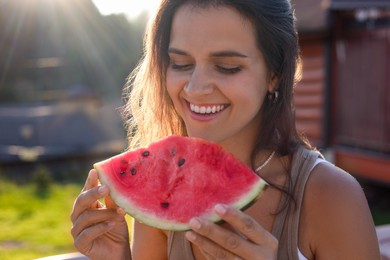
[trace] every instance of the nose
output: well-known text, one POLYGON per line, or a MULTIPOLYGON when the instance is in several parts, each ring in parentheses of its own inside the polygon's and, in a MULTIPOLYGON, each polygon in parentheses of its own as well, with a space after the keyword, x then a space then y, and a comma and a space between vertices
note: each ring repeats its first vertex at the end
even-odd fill
POLYGON ((184 92, 185 91, 187 95, 192 96, 207 95, 212 93, 214 89, 215 85, 213 81, 212 77, 206 68, 199 67, 195 67, 186 84, 184 88, 184 92))

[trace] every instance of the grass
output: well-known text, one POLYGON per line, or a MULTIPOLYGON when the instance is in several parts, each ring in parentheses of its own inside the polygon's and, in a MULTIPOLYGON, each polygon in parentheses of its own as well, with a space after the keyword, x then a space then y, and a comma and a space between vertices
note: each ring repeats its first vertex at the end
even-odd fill
POLYGON ((55 254, 74 252, 72 238, 70 234, 71 223, 69 217, 74 200, 81 189, 81 185, 73 184, 62 185, 53 183, 44 190, 38 189, 35 183, 26 184, 21 186, 6 180, 0 179, 0 259, 32 259, 55 254))

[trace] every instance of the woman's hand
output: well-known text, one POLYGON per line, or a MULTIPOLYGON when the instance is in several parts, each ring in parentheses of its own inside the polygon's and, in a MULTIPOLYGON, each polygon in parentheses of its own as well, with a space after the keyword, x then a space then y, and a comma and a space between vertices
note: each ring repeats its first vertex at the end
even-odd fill
POLYGON ((71 220, 73 224, 71 231, 74 241, 75 248, 92 259, 130 259, 130 250, 128 229, 123 209, 118 208, 108 195, 110 190, 105 186, 98 186, 98 178, 96 170, 91 170, 89 174, 84 187, 82 191, 75 201, 71 215, 71 220), (105 197, 106 206, 98 200, 105 197))
POLYGON ((240 211, 223 205, 217 205, 215 210, 219 216, 234 228, 237 232, 229 230, 221 226, 199 218, 191 219, 190 224, 192 231, 186 232, 186 238, 198 247, 208 259, 252 259, 273 260, 277 258, 278 243, 277 239, 264 229, 251 217, 240 211))

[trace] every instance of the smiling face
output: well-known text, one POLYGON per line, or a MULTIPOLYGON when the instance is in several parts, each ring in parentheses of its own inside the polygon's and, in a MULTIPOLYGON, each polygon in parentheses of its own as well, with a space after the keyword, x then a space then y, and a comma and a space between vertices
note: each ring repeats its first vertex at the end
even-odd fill
POLYGON ((257 47, 254 29, 250 21, 246 19, 233 9, 226 7, 210 7, 204 8, 185 5, 178 9, 173 20, 168 53, 170 60, 170 64, 167 70, 166 81, 167 90, 176 110, 183 120, 189 136, 204 138, 221 144, 231 150, 241 146, 252 147, 255 137, 259 134, 260 110, 267 91, 272 91, 272 85, 262 53, 257 47))

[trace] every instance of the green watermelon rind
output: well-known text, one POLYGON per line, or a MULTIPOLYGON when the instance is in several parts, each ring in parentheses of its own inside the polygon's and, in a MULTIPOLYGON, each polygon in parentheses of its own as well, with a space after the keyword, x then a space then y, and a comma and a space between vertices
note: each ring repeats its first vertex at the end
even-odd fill
MULTIPOLYGON (((151 213, 148 213, 146 209, 145 211, 140 210, 138 206, 131 202, 128 198, 124 196, 115 188, 113 184, 106 176, 100 165, 104 163, 104 161, 99 163, 95 163, 94 166, 98 173, 100 182, 108 187, 110 191, 110 196, 115 202, 115 203, 136 220, 145 224, 162 230, 181 231, 189 230, 190 228, 189 223, 181 223, 166 219, 161 219, 161 217, 158 217, 151 213)), ((262 192, 268 185, 263 179, 259 178, 259 180, 253 184, 249 191, 245 193, 238 199, 233 203, 228 206, 238 209, 243 209, 255 202, 257 198, 261 196, 262 192)), ((215 212, 211 211, 210 213, 199 216, 212 222, 218 222, 222 220, 215 212)))

